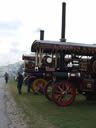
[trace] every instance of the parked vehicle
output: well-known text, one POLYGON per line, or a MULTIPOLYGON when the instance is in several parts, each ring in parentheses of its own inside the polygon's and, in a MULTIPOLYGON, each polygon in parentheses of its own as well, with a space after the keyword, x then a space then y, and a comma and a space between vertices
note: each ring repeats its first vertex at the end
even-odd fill
MULTIPOLYGON (((63 106, 64 106, 68 105, 74 101, 76 93, 76 91, 77 89, 79 93, 84 93, 85 95, 88 99, 94 97, 96 97, 96 63, 96 55, 95 57, 96 51, 96 45, 92 44, 85 44, 68 42, 46 41, 45 40, 43 41, 39 40, 34 42, 32 46, 32 50, 34 53, 38 49, 39 51, 43 51, 42 53, 47 55, 47 56, 51 56, 49 58, 47 57, 46 59, 46 63, 51 62, 51 65, 50 64, 50 63, 45 66, 44 65, 45 71, 45 77, 47 74, 53 74, 53 83, 55 82, 55 86, 53 88, 52 92, 52 96, 55 102, 60 105, 63 106), (48 59, 50 58, 51 61, 48 61, 48 59)), ((39 62, 38 69, 43 65, 41 64, 43 63, 39 62)), ((41 58, 40 61, 42 60, 41 58)), ((52 78, 52 75, 50 75, 51 76, 52 78)))
POLYGON ((35 78, 36 77, 32 77, 31 73, 34 72, 35 72, 35 56, 29 55, 23 55, 22 58, 24 61, 24 82, 26 86, 28 83, 29 83, 32 90, 33 90, 33 86, 32 85, 34 84, 32 84, 35 78))
POLYGON ((53 99, 58 105, 65 106, 66 106, 70 104, 74 101, 76 95, 76 91, 81 94, 85 94, 86 98, 91 100, 96 99, 96 45, 94 44, 86 44, 70 42, 66 42, 65 35, 65 17, 66 7, 66 3, 63 3, 62 6, 62 28, 61 39, 60 41, 36 40, 33 43, 31 49, 31 51, 36 53, 35 66, 35 67, 38 71, 42 71, 43 75, 43 77, 46 76, 50 76, 49 79, 50 81, 46 84, 45 89, 45 94, 48 99, 52 101, 53 99))
MULTIPOLYGON (((34 52, 35 54, 35 56, 26 56, 22 55, 24 56, 22 57, 24 61, 24 70, 27 75, 27 77, 26 77, 29 82, 32 89, 35 93, 38 93, 39 84, 41 87, 41 82, 43 87, 44 87, 48 80, 51 79, 51 75, 49 69, 46 69, 49 71, 46 71, 47 74, 45 75, 45 66, 47 65, 51 65, 51 62, 49 62, 51 58, 52 57, 49 57, 45 55, 42 54, 42 51, 38 51, 34 52), (46 60, 46 59, 48 58, 48 64, 46 60)), ((41 29, 40 35, 40 39, 42 40, 44 35, 43 29, 42 31, 41 29)), ((52 70, 54 70, 53 68, 52 70)))

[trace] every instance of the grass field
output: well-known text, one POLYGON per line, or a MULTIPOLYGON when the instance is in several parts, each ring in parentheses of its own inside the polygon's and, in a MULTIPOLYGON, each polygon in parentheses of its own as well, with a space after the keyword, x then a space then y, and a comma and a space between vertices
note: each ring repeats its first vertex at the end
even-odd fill
POLYGON ((12 80, 10 80, 8 85, 8 89, 9 89, 14 98, 14 99, 19 107, 21 107, 25 114, 25 119, 30 119, 30 121, 29 122, 32 127, 33 128, 96 128, 96 102, 90 101, 86 101, 85 97, 81 95, 77 95, 75 100, 74 103, 67 107, 61 107, 57 105, 53 102, 49 102, 44 96, 40 95, 34 95, 33 92, 31 94, 27 94, 27 90, 26 86, 23 86, 22 91, 22 95, 18 95, 16 86, 16 82, 12 80))

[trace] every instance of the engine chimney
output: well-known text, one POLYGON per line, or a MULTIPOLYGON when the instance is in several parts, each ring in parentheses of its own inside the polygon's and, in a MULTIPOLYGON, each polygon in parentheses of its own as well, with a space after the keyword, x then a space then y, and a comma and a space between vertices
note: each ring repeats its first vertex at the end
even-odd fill
POLYGON ((40 30, 40 40, 44 40, 44 30, 40 30))
POLYGON ((66 42, 65 35, 65 28, 66 16, 66 3, 64 1, 62 4, 62 25, 61 38, 61 42, 66 42))
MULTIPOLYGON (((66 3, 64 1, 62 4, 62 26, 61 37, 60 41, 62 42, 66 42, 65 35, 65 26, 66 12, 66 3)), ((64 56, 65 56, 63 52, 64 51, 61 51, 60 56, 60 70, 62 71, 66 70, 64 68, 64 56)))

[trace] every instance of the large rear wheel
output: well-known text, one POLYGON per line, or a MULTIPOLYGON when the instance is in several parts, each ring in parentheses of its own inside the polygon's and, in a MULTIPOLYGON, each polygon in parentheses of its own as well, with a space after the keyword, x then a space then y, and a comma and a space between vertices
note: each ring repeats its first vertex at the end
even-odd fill
POLYGON ((61 106, 66 106, 70 104, 74 101, 76 95, 76 91, 75 88, 73 88, 71 83, 67 82, 59 82, 61 83, 57 83, 53 88, 52 93, 53 101, 54 99, 55 103, 61 106))

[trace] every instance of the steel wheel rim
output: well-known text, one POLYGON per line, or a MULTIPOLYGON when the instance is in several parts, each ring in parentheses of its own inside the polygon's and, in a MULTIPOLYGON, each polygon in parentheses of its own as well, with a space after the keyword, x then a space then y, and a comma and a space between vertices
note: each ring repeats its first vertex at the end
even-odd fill
POLYGON ((36 79, 33 83, 32 87, 34 92, 37 93, 38 91, 39 82, 40 83, 42 83, 43 88, 47 82, 46 80, 42 79, 36 79))
POLYGON ((53 90, 53 98, 56 103, 61 106, 66 106, 72 103, 74 99, 76 94, 76 91, 73 87, 72 89, 72 85, 68 82, 61 82, 57 84, 56 85, 53 90))

